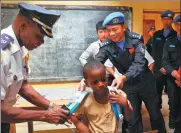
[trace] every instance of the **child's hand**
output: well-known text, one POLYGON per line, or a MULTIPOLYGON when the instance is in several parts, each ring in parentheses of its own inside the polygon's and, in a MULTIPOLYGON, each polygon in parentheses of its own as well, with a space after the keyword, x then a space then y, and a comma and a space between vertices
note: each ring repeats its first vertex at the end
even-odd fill
POLYGON ((81 114, 77 115, 74 113, 70 116, 72 122, 75 124, 80 123, 78 122, 86 123, 88 121, 85 120, 85 116, 81 114))
POLYGON ((181 86, 181 81, 177 80, 175 80, 175 82, 180 88, 181 86))
POLYGON ((128 106, 128 102, 126 93, 125 92, 121 90, 117 91, 116 90, 112 90, 111 89, 110 94, 109 98, 110 96, 110 101, 111 103, 120 104, 123 108, 127 106, 128 106))
POLYGON ((79 121, 76 115, 74 114, 73 113, 70 117, 72 122, 75 124, 79 122, 79 121))
POLYGON ((79 133, 91 133, 89 131, 88 124, 85 123, 85 118, 83 121, 83 117, 85 116, 81 115, 78 115, 72 114, 70 117, 75 126, 79 133))

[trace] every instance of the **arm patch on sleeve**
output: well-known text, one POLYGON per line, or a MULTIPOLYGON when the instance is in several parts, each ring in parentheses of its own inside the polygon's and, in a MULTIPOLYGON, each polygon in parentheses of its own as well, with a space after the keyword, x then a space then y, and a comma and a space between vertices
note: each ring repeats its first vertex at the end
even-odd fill
POLYGON ((10 36, 6 34, 3 33, 1 36, 0 49, 5 49, 7 46, 11 45, 9 44, 15 40, 10 36))

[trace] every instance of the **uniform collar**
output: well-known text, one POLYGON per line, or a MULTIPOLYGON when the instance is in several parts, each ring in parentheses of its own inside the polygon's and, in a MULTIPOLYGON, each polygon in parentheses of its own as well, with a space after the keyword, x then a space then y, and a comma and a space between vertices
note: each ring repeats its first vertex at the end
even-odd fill
POLYGON ((18 41, 13 30, 12 25, 10 25, 7 29, 8 32, 6 34, 10 35, 14 40, 14 41, 11 45, 10 50, 12 54, 13 54, 18 51, 20 50, 20 46, 18 41))

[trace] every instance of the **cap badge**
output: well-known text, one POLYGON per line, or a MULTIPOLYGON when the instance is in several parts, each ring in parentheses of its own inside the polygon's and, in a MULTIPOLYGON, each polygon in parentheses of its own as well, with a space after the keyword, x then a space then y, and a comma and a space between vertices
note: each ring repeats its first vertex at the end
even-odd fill
POLYGON ((172 17, 172 14, 168 14, 168 17, 172 17))
POLYGON ((115 24, 119 23, 119 19, 118 18, 114 18, 112 21, 113 24, 115 24))

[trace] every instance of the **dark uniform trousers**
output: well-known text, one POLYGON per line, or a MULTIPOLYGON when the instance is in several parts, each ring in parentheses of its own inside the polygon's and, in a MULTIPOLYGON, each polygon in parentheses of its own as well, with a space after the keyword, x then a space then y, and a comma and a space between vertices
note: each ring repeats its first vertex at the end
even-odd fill
POLYGON ((162 93, 165 86, 166 91, 168 91, 167 87, 168 89, 167 82, 167 75, 164 75, 157 69, 158 70, 154 69, 154 76, 156 80, 156 85, 158 96, 158 101, 159 99, 158 104, 158 105, 161 110, 162 106, 162 93))
POLYGON ((133 112, 131 118, 131 119, 129 122, 129 129, 130 133, 142 133, 143 131, 142 122, 142 118, 140 112, 142 103, 142 99, 145 104, 150 116, 152 130, 159 130, 159 133, 166 133, 165 128, 163 117, 159 108, 155 106, 158 106, 158 96, 156 90, 156 83, 153 75, 151 71, 149 70, 148 70, 136 81, 126 82, 123 89, 127 94, 132 106, 134 111, 133 112))
POLYGON ((174 133, 181 133, 181 122, 179 123, 175 126, 175 130, 174 133))
MULTIPOLYGON (((179 116, 175 125, 175 129, 174 133, 181 133, 181 90, 180 92, 180 107, 179 105, 180 112, 179 116)), ((181 88, 180 87, 180 89, 181 89, 181 88)))
MULTIPOLYGON (((180 107, 179 105, 180 112, 179 116, 175 125, 175 129, 174 133, 181 133, 181 90, 180 92, 180 107)), ((180 87, 180 89, 181 89, 181 88, 180 87)))
POLYGON ((165 43, 167 39, 173 36, 176 36, 177 34, 172 28, 171 30, 167 37, 164 37, 163 33, 164 31, 164 29, 161 30, 159 30, 155 32, 153 37, 152 52, 153 57, 155 61, 154 72, 156 80, 156 84, 159 100, 159 106, 161 109, 162 105, 162 92, 165 86, 165 89, 167 89, 167 85, 166 80, 167 82, 166 78, 168 78, 159 71, 163 66, 162 64, 162 60, 163 48, 165 43))
POLYGON ((170 75, 168 75, 167 86, 168 84, 168 90, 169 104, 170 112, 169 119, 169 123, 171 123, 175 124, 175 123, 177 120, 180 114, 179 115, 180 111, 179 107, 180 105, 180 100, 179 100, 181 96, 180 97, 180 93, 181 89, 176 85, 174 80, 176 80, 170 75))
POLYGON ((1 133, 9 133, 10 129, 10 124, 8 123, 1 123, 1 133))

